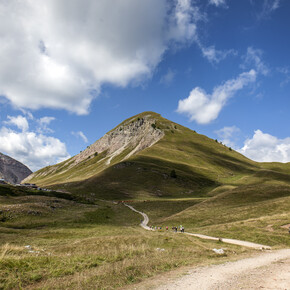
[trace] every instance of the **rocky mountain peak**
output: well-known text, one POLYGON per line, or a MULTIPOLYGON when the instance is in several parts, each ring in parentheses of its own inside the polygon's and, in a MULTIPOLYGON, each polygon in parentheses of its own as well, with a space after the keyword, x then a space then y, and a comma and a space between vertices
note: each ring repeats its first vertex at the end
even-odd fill
POLYGON ((101 160, 105 160, 107 165, 111 163, 112 159, 122 153, 127 152, 123 159, 126 159, 140 151, 151 146, 161 139, 164 135, 164 132, 156 127, 156 120, 153 113, 148 112, 144 114, 138 115, 125 121, 98 140, 81 153, 73 157, 71 165, 77 164, 95 154, 99 154, 106 151, 105 157, 101 160))
POLYGON ((25 178, 31 174, 32 172, 29 168, 20 162, 8 156, 1 153, 0 154, 0 178, 3 179, 8 182, 14 184, 19 183, 25 178))

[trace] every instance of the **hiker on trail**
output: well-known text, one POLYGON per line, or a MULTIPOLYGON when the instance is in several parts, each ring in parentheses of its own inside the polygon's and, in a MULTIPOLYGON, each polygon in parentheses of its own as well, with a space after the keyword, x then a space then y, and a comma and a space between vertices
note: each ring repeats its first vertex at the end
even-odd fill
POLYGON ((166 231, 168 231, 168 226, 166 226, 166 231))
POLYGON ((184 227, 182 227, 181 230, 182 233, 184 233, 184 227))

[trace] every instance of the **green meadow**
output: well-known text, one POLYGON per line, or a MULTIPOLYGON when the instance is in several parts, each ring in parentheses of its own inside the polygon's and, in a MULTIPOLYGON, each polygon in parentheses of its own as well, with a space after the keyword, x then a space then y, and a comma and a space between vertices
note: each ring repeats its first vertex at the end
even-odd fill
POLYGON ((93 155, 74 166, 71 159, 39 170, 28 180, 40 186, 47 187, 55 191, 36 191, 10 186, 0 186, 0 289, 112 289, 136 283, 145 279, 179 267, 204 265, 238 259, 242 257, 254 254, 257 250, 197 238, 170 231, 173 226, 183 225, 186 231, 224 238, 233 238, 268 245, 274 249, 290 247, 290 242, 288 230, 290 223, 290 165, 278 163, 259 163, 252 161, 217 141, 211 139, 163 118, 156 113, 144 112, 125 121, 114 129, 120 131, 127 124, 149 115, 153 118, 154 130, 162 130, 165 136, 152 146, 124 159, 134 148, 129 147, 113 158, 110 164, 106 163, 106 151, 93 155), (149 226, 163 227, 157 231, 146 231, 139 226, 142 217, 123 205, 121 201, 126 201, 138 210, 146 213, 150 218, 149 226), (223 248, 226 254, 220 255, 213 252, 212 248, 223 248), (169 231, 164 230, 168 225, 169 231))

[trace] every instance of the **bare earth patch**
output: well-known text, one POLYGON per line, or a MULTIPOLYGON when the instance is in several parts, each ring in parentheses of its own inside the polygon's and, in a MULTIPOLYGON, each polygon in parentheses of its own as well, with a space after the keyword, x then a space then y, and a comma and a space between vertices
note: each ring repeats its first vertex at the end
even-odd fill
POLYGON ((289 229, 290 225, 290 224, 286 224, 286 225, 281 226, 281 228, 288 229, 289 229))

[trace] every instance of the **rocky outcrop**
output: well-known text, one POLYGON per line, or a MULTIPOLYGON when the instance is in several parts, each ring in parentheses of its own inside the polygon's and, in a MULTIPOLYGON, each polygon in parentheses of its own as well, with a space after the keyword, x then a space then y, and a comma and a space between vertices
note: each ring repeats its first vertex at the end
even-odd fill
POLYGON ((0 154, 0 178, 5 180, 7 182, 14 184, 19 183, 25 178, 31 174, 32 172, 29 168, 20 162, 8 156, 1 153, 0 154))
POLYGON ((85 150, 79 154, 73 157, 70 161, 70 166, 72 166, 79 163, 93 155, 97 152, 98 154, 106 151, 106 156, 101 160, 105 160, 106 164, 110 164, 113 158, 125 152, 128 153, 123 156, 122 160, 126 159, 142 150, 143 150, 151 146, 161 139, 164 135, 164 132, 156 127, 155 124, 156 120, 149 114, 141 118, 133 118, 126 121, 111 131, 106 134, 101 138, 91 145, 85 150))
POLYGON ((101 138, 81 152, 68 160, 58 164, 44 168, 32 174, 22 182, 30 182, 37 183, 40 178, 42 183, 48 175, 51 179, 54 176, 64 174, 66 171, 67 175, 59 178, 63 181, 78 180, 81 176, 83 179, 88 178, 110 166, 125 161, 130 157, 145 149, 150 147, 156 143, 165 135, 164 131, 158 127, 162 124, 158 121, 159 115, 153 112, 145 112, 126 120, 116 127, 107 133, 101 138), (77 171, 79 175, 74 174, 77 171))

